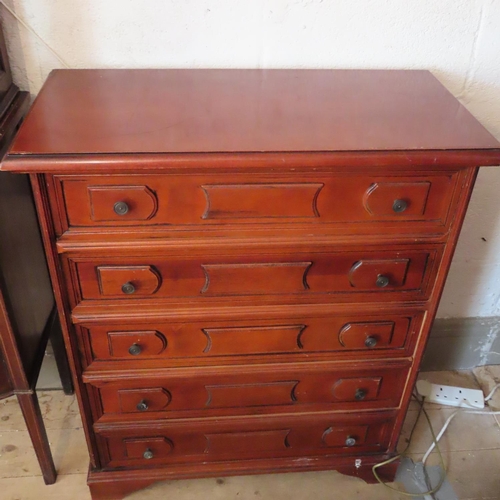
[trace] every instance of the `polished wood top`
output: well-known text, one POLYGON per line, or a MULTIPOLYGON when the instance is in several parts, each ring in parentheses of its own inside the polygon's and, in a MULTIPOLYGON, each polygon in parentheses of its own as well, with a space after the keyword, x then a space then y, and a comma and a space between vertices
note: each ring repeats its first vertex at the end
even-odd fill
POLYGON ((11 155, 41 155, 114 153, 313 152, 432 150, 480 150, 500 148, 500 143, 427 71, 378 70, 56 70, 51 73, 22 127, 10 151, 11 155))

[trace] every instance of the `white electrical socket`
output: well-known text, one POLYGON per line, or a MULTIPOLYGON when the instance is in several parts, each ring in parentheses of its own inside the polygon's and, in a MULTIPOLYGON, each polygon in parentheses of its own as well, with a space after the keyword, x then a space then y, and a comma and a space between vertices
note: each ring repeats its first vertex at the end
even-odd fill
POLYGON ((439 404, 466 408, 481 409, 485 407, 484 395, 482 391, 477 389, 470 389, 459 387, 449 386, 438 384, 433 384, 425 380, 418 380, 416 386, 417 390, 420 395, 425 397, 426 401, 439 404))

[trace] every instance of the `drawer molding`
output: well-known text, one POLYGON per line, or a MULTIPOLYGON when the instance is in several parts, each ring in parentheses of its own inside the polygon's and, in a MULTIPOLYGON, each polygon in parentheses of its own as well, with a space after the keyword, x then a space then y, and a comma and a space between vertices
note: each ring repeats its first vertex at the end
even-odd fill
POLYGON ((350 446, 358 446, 365 443, 368 431, 368 425, 356 425, 358 426, 342 427, 330 427, 326 429, 321 438, 322 444, 327 447, 346 447, 346 440, 350 438, 354 440, 352 445, 349 443, 350 446))
POLYGON ((361 345, 371 349, 377 346, 389 346, 393 340, 394 330, 396 326, 395 321, 375 321, 371 322, 354 322, 345 324, 341 329, 338 336, 340 345, 348 349, 359 349, 361 345), (367 344, 368 339, 372 340, 371 344, 367 344))
POLYGON ((317 200, 324 183, 249 183, 247 184, 223 184, 201 185, 206 198, 206 207, 201 219, 269 219, 292 218, 319 218, 320 216, 317 205, 317 200))
POLYGON ((364 289, 389 289, 397 287, 401 287, 405 285, 410 259, 381 259, 379 260, 365 259, 357 261, 352 267, 348 275, 350 284, 353 288, 364 289), (387 281, 379 285, 378 281, 379 277, 382 277, 387 281))
POLYGON ((203 351, 204 354, 216 355, 222 351, 223 355, 228 355, 227 349, 231 347, 231 342, 237 334, 244 335, 246 341, 242 346, 248 350, 247 354, 266 353, 276 351, 276 342, 282 339, 283 334, 288 334, 289 339, 288 342, 290 346, 287 352, 292 352, 304 348, 301 339, 302 334, 307 326, 303 324, 301 325, 255 326, 251 327, 227 328, 202 328, 201 330, 206 337, 207 343, 203 351), (260 348, 256 343, 252 336, 258 336, 260 348), (214 350, 214 339, 218 339, 214 350))
POLYGON ((155 193, 147 185, 89 185, 88 190, 91 219, 96 222, 131 221, 147 221, 151 219, 156 215, 158 208, 158 201, 155 193), (116 212, 114 209, 117 203, 122 203, 127 208, 125 213, 116 212))
POLYGON ((287 413, 291 411, 357 411, 394 408, 399 406, 407 379, 410 365, 408 360, 403 359, 398 361, 360 362, 355 363, 335 362, 303 363, 297 364, 287 363, 252 366, 241 365, 174 368, 141 370, 121 373, 117 371, 99 372, 86 371, 83 378, 87 388, 93 399, 101 402, 95 416, 96 421, 105 420, 121 420, 133 417, 140 420, 152 418, 196 418, 200 416, 212 417, 238 415, 255 415, 287 413), (139 408, 145 402, 147 407, 139 408))
POLYGON ((58 220, 58 237, 67 231, 87 231, 97 227, 116 229, 134 227, 140 232, 152 233, 190 229, 200 230, 220 226, 237 228, 273 226, 287 228, 313 224, 345 235, 351 231, 356 233, 361 224, 365 232, 379 234, 445 234, 451 222, 450 205, 455 206, 458 200, 455 196, 461 174, 457 167, 447 172, 436 169, 423 169, 417 172, 413 166, 397 172, 370 171, 350 172, 339 169, 304 175, 299 172, 293 174, 256 172, 247 168, 231 174, 192 174, 188 176, 172 172, 137 175, 133 178, 115 173, 108 175, 56 175, 50 178, 49 188, 53 194, 52 204, 58 220), (124 216, 113 213, 113 206, 118 200, 130 203, 130 209, 124 216), (103 213, 92 206, 98 203, 89 199, 89 192, 99 193, 103 213), (403 200, 406 205, 404 210, 394 210, 395 200, 403 200), (157 205, 153 209, 153 197, 157 205))
POLYGON ((120 389, 117 394, 118 396, 120 410, 124 413, 134 413, 140 411, 161 411, 168 407, 172 400, 172 395, 166 388, 146 388, 144 389, 120 389), (140 403, 146 404, 145 408, 140 409, 138 405, 140 403))
MULTIPOLYGON (((89 482, 94 500, 119 499, 155 480, 279 471, 334 469, 374 481, 371 466, 396 457, 398 438, 480 165, 498 165, 500 145, 428 72, 287 72, 175 70, 160 72, 56 72, 51 75, 2 164, 4 169, 30 175, 54 291, 90 454, 89 482), (228 334, 217 344, 218 329, 254 328, 251 336, 228 334), (149 88, 144 101, 127 98, 138 88, 149 88), (276 345, 266 338, 265 328, 274 328, 276 345), (130 337, 108 337, 111 332, 131 333, 130 337), (181 119, 175 120, 163 109, 172 109, 181 119), (77 119, 90 111, 90 121, 77 119), (129 113, 116 106, 127 102, 129 113), (354 325, 373 322, 373 328, 354 325)), ((384 479, 393 480, 397 464, 392 462, 384 479)))
POLYGON ((213 419, 205 420, 198 419, 163 421, 129 422, 125 424, 96 424, 95 429, 103 444, 102 459, 108 467, 121 467, 132 463, 138 467, 148 468, 152 464, 158 465, 162 463, 170 465, 196 463, 200 461, 214 462, 227 461, 231 463, 245 458, 256 460, 264 458, 289 457, 318 459, 332 454, 353 455, 360 453, 384 452, 388 447, 391 428, 394 422, 394 414, 378 412, 370 414, 325 414, 269 415, 266 420, 243 417, 226 419, 222 422, 213 419), (145 457, 144 453, 149 450, 154 456, 145 457))
POLYGON ((220 385, 205 385, 208 396, 205 407, 228 408, 240 406, 250 407, 261 406, 294 404, 297 400, 295 393, 299 380, 288 380, 290 381, 269 382, 245 384, 220 385))
POLYGON ((260 253, 251 248, 242 256, 227 255, 228 249, 222 255, 214 250, 192 249, 182 255, 169 253, 168 247, 159 255, 125 255, 116 251, 109 256, 62 256, 68 282, 75 292, 73 308, 80 302, 100 300, 116 305, 117 301, 132 302, 147 299, 172 302, 180 309, 186 300, 215 307, 223 302, 227 305, 226 297, 234 297, 234 305, 250 302, 288 304, 292 302, 352 302, 355 294, 355 302, 377 301, 376 296, 384 296, 384 301, 415 301, 429 298, 444 249, 443 245, 416 245, 393 247, 375 246, 355 247, 325 246, 313 251, 299 250, 288 245, 273 252, 260 253), (123 291, 123 286, 129 283, 133 284, 135 292, 128 294, 123 291), (384 285, 378 282, 382 278, 388 282, 384 285))
POLYGON ((307 274, 313 263, 309 262, 289 262, 238 264, 201 264, 205 277, 205 284, 199 293, 213 296, 234 295, 250 295, 272 293, 299 293, 310 288, 307 282, 307 274))
POLYGON ((399 216, 403 219, 414 217, 418 218, 424 216, 428 198, 431 187, 431 182, 427 181, 421 181, 419 182, 376 182, 368 189, 363 199, 364 206, 368 213, 374 216, 390 217, 399 216), (394 210, 394 203, 398 200, 405 202, 405 208, 400 211, 394 210))
POLYGON ((358 401, 365 400, 367 401, 377 399, 382 382, 382 377, 365 377, 361 378, 340 378, 332 387, 332 393, 335 398, 340 401, 358 401), (362 391, 362 394, 359 391, 362 391))
POLYGON ((168 366, 204 366, 214 364, 222 365, 287 360, 297 362, 315 358, 367 360, 390 356, 395 357, 410 356, 425 315, 424 310, 416 309, 389 310, 366 313, 359 307, 353 307, 349 312, 328 314, 326 305, 323 311, 308 316, 290 308, 283 318, 262 312, 231 319, 217 319, 208 311, 187 321, 182 316, 137 322, 132 320, 128 322, 121 316, 118 323, 92 322, 78 326, 80 348, 86 359, 86 366, 94 366, 111 363, 115 367, 135 369, 148 366, 160 368, 168 366))
POLYGON ((154 294, 160 287, 162 283, 162 279, 161 275, 155 267, 150 265, 118 266, 104 266, 96 266, 100 295, 107 296, 115 296, 119 295, 124 296, 130 295, 137 296, 148 296, 154 294), (125 286, 132 287, 130 291, 124 291, 125 286))
POLYGON ((243 449, 247 452, 277 452, 285 450, 291 447, 287 439, 292 429, 276 429, 274 430, 235 432, 226 432, 210 434, 205 434, 206 441, 205 454, 227 455, 232 455, 235 449, 243 449))
POLYGON ((144 456, 144 452, 147 450, 154 454, 162 456, 170 454, 174 448, 174 443, 169 439, 165 437, 149 437, 145 438, 138 438, 124 439, 125 455, 126 453, 127 458, 134 460, 149 460, 144 456))
POLYGON ((168 345, 167 337, 157 330, 147 331, 139 331, 130 332, 124 331, 112 331, 108 332, 108 342, 109 352, 112 357, 136 356, 142 354, 146 345, 148 353, 149 356, 159 356, 164 352, 168 345), (139 346, 140 351, 136 354, 131 353, 130 350, 134 345, 139 346))

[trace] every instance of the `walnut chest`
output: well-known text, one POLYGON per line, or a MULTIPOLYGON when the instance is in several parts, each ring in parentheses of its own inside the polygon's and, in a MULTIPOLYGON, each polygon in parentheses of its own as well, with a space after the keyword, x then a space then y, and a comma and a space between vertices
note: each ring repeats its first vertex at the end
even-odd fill
MULTIPOLYGON (((127 493, 162 479, 289 471, 331 469, 373 480, 371 466, 395 455, 397 441, 479 166, 500 164, 500 145, 428 71, 261 70, 64 70, 53 72, 40 93, 1 168, 31 174, 51 275, 77 389, 90 455, 89 483, 94 500, 123 498, 127 493)), ((384 471, 387 479, 394 474, 394 464, 384 471)))

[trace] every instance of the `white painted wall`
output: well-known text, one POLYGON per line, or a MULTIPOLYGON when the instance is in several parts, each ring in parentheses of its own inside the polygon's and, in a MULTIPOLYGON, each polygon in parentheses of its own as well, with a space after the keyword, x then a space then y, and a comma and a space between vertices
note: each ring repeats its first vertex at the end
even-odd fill
MULTIPOLYGON (((417 68, 430 69, 496 137, 500 139, 500 0, 149 0, 4 0, 73 68, 100 67, 214 67, 417 68)), ((494 316, 500 314, 500 168, 481 171, 439 312, 439 316, 494 316)), ((15 79, 19 86, 36 94, 51 69, 63 66, 51 52, 1 7, 0 11, 8 43, 15 79)))

